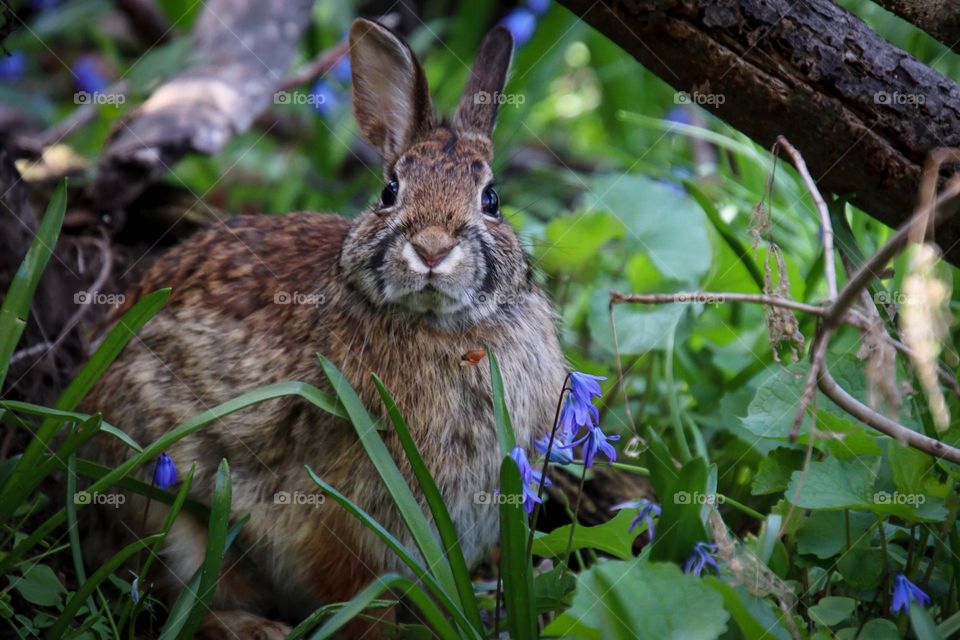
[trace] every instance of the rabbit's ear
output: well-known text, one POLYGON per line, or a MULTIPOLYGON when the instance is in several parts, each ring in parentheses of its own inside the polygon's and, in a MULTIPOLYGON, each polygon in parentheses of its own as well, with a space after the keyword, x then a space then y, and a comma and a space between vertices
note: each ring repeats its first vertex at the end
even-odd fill
POLYGON ((353 90, 353 111, 360 130, 365 139, 379 151, 388 165, 392 164, 404 150, 433 128, 433 113, 426 79, 422 69, 410 48, 389 30, 374 22, 358 18, 352 25, 349 37, 353 90))
POLYGON ((454 124, 458 129, 475 132, 487 136, 492 134, 502 90, 505 86, 513 52, 513 37, 507 29, 498 25, 488 33, 482 43, 466 84, 454 117, 454 124))

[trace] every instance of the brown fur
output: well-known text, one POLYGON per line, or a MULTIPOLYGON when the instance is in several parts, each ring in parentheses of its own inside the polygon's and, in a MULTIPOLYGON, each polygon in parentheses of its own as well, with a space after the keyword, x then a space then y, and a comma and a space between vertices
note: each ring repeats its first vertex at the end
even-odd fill
MULTIPOLYGON (((475 501, 476 493, 495 491, 501 457, 493 422, 488 363, 461 367, 463 355, 481 348, 499 357, 518 443, 528 448, 534 435, 549 427, 565 370, 549 303, 530 277, 528 262, 509 223, 480 211, 480 193, 490 180, 492 117, 471 119, 488 130, 439 126, 417 135, 384 131, 396 123, 377 120, 375 112, 355 105, 363 134, 387 157, 387 174, 396 176, 401 187, 394 207, 375 206, 352 221, 336 216, 306 213, 240 217, 202 233, 158 259, 129 297, 127 307, 150 291, 172 286, 169 306, 143 329, 99 382, 85 406, 147 443, 189 418, 257 386, 298 379, 332 392, 314 355, 320 352, 342 371, 374 415, 385 416, 369 373, 376 372, 392 392, 451 512, 469 562, 476 562, 497 537, 497 507, 475 501), (419 273, 406 245, 416 238, 457 251, 457 263, 444 272, 419 273), (408 145, 398 152, 393 145, 402 138, 408 145)), ((378 538, 330 500, 320 505, 275 503, 275 493, 320 495, 304 470, 305 464, 380 521, 413 551, 414 547, 382 482, 350 425, 298 399, 277 399, 233 414, 176 443, 170 450, 182 477, 196 464, 192 496, 208 502, 218 461, 226 457, 231 465, 234 517, 250 516, 236 547, 243 551, 227 559, 214 608, 244 612, 208 624, 247 629, 251 613, 295 622, 321 604, 346 600, 384 571, 408 571, 378 538)), ((199 565, 206 541, 203 523, 181 514, 157 564, 160 589, 177 593, 199 565)), ((90 555, 95 557, 141 531, 144 503, 132 495, 119 511, 108 513, 111 539, 99 538, 90 555)), ((406 46, 381 27, 359 20, 353 31, 355 88, 371 75, 357 49, 370 46, 395 52, 406 46)), ((103 437, 91 453, 106 464, 117 465, 128 453, 118 441, 103 437)), ((387 431, 381 433, 411 487, 417 487, 398 441, 387 431)), ((472 84, 500 90, 506 73, 495 72, 472 84)), ((145 528, 153 532, 161 525, 165 509, 154 503, 145 528)), ((498 30, 488 51, 511 45, 498 30)), ((425 112, 416 105, 398 110, 422 119, 425 112)), ((415 69, 406 73, 416 83, 423 73, 410 53, 415 69)), ((398 127, 407 132, 420 132, 424 121, 398 127)), ((484 74, 483 48, 474 73, 484 74)))

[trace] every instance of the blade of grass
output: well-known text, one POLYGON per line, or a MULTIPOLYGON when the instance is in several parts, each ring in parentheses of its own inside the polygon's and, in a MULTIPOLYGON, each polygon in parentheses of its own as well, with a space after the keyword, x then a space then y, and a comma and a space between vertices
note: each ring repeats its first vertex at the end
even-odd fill
POLYGON ((220 463, 216 475, 209 522, 205 557, 202 565, 196 603, 191 608, 186 622, 180 632, 179 637, 187 640, 193 638, 212 602, 220 576, 220 572, 226 550, 226 544, 232 500, 232 487, 229 464, 225 458, 220 463))
MULTIPOLYGON (((90 418, 89 414, 54 409, 20 401, 0 400, 0 409, 5 409, 13 413, 19 413, 60 420, 61 422, 70 421, 82 422, 90 418)), ((118 439, 136 452, 142 451, 142 447, 126 433, 104 421, 101 421, 100 431, 109 434, 118 439)))
MULTIPOLYGON (((87 489, 91 492, 100 491, 113 486, 142 465, 153 460, 175 443, 211 423, 233 413, 272 399, 288 396, 300 396, 316 406, 334 415, 345 417, 342 408, 331 398, 315 387, 301 382, 284 382, 265 386, 245 393, 208 410, 182 423, 103 476, 87 489)), ((65 521, 65 512, 61 508, 41 524, 26 538, 22 540, 8 553, 0 558, 0 574, 7 572, 19 559, 65 521)))
POLYGON ((451 614, 461 628, 466 634, 474 630, 473 637, 481 638, 483 634, 478 634, 471 626, 458 604, 442 586, 434 575, 427 571, 423 564, 394 536, 370 515, 343 495, 337 490, 319 477, 311 468, 307 466, 307 471, 313 481, 319 486, 339 504, 360 521, 383 541, 411 570, 431 591, 437 599, 451 614))
MULTIPOLYGON (((127 312, 110 332, 93 356, 70 383, 55 404, 56 409, 70 411, 74 409, 133 337, 135 333, 164 307, 169 297, 170 289, 164 289, 148 295, 127 312)), ((59 426, 59 422, 51 418, 44 421, 28 445, 21 460, 8 481, 0 491, 0 520, 6 520, 21 499, 31 493, 44 477, 37 472, 36 463, 43 452, 47 450, 59 426)))
MULTIPOLYGON (((285 640, 299 640, 304 637, 309 633, 326 617, 335 613, 344 607, 347 603, 337 603, 320 607, 302 621, 286 636, 285 640)), ((375 609, 380 608, 387 608, 395 605, 397 601, 379 600, 373 600, 368 606, 375 609)))
POLYGON ((58 640, 64 633, 79 609, 99 585, 113 573, 132 555, 153 542, 157 536, 148 536, 127 546, 105 563, 99 567, 89 579, 81 585, 69 600, 55 623, 51 628, 47 636, 48 640, 58 640))
POLYGON ((439 638, 454 640, 461 638, 432 601, 416 583, 405 577, 395 574, 385 574, 366 587, 347 603, 311 637, 311 640, 322 640, 330 638, 348 622, 370 606, 385 591, 392 589, 402 589, 404 597, 408 598, 420 611, 439 638))
MULTIPOLYGON (((504 599, 508 617, 507 623, 511 640, 532 640, 537 637, 537 624, 536 620, 531 557, 527 552, 527 518, 522 506, 522 500, 503 500, 500 505, 500 529, 501 563, 504 599)), ((519 469, 512 457, 506 456, 502 462, 500 476, 500 489, 503 496, 522 496, 523 490, 519 469)))
MULTIPOLYGON (((76 453, 71 453, 67 459, 65 507, 67 516, 68 532, 68 537, 76 580, 78 584, 84 584, 87 580, 80 541, 80 533, 77 521, 75 500, 76 492, 76 453)), ((86 423, 80 426, 79 431, 92 430, 95 434, 100 428, 100 416, 94 416, 89 419, 94 425, 90 426, 86 423)), ((94 615, 98 611, 92 594, 88 600, 88 608, 94 615)))
MULTIPOLYGON (((203 567, 200 566, 185 586, 169 611, 166 623, 158 636, 159 640, 172 640, 178 637, 186 622, 189 614, 197 602, 200 582, 203 567)), ((231 528, 226 537, 225 551, 229 549, 250 517, 246 516, 231 528)))
POLYGON ((451 594, 457 594, 456 583, 436 536, 414 495, 377 430, 374 422, 357 394, 341 372, 328 359, 318 355, 323 369, 346 411, 362 445, 381 477, 425 562, 426 567, 435 575, 445 591, 451 594))
POLYGON ((32 301, 40 280, 52 254, 62 227, 66 205, 66 179, 57 186, 54 192, 25 257, 11 283, 0 310, 0 389, 3 386, 14 351, 26 326, 32 301))
POLYGON ((492 350, 488 355, 490 370, 494 415, 498 438, 502 455, 509 455, 516 445, 515 437, 512 423, 506 403, 504 387, 500 366, 492 350))
POLYGON ((409 429, 392 396, 378 377, 373 374, 373 379, 395 427, 398 437, 430 509, 456 585, 462 607, 474 627, 479 631, 484 630, 477 605, 469 570, 460 545, 456 529, 442 496, 411 435, 409 429))

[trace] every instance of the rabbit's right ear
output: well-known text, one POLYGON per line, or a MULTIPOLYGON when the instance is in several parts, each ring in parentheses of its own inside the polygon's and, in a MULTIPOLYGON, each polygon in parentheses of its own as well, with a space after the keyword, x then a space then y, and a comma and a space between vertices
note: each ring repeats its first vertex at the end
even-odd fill
POLYGON ((356 19, 351 28, 349 38, 353 91, 353 111, 360 130, 365 139, 380 152, 389 167, 408 147, 433 128, 433 112, 427 84, 423 70, 409 47, 385 27, 366 19, 356 19))

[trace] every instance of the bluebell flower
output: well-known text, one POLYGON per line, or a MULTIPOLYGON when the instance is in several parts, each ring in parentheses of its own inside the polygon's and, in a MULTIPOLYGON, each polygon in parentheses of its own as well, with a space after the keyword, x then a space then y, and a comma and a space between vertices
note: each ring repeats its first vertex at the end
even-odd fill
POLYGON ((15 81, 21 78, 25 69, 25 55, 19 51, 12 51, 9 55, 5 55, 0 51, 0 80, 7 81, 15 81))
POLYGON ((640 500, 627 501, 614 506, 613 510, 619 510, 627 508, 638 508, 639 512, 631 522, 628 531, 631 532, 642 522, 646 522, 651 542, 655 535, 655 526, 654 517, 659 518, 661 515, 661 507, 648 499, 638 499, 640 500))
MULTIPOLYGON (((553 441, 548 461, 562 465, 571 464, 574 460, 573 456, 566 444, 563 433, 558 429, 553 441)), ((548 432, 534 442, 536 450, 545 455, 550 444, 550 433, 548 432)))
POLYGON ((131 599, 134 604, 138 604, 140 600, 139 585, 139 576, 135 576, 133 580, 131 585, 131 589, 130 593, 131 599))
POLYGON ((90 93, 96 93, 101 92, 108 87, 108 81, 101 72, 99 63, 96 57, 91 55, 87 55, 78 59, 73 66, 72 70, 78 90, 90 93))
POLYGON ((599 426, 591 426, 583 437, 565 446, 571 448, 583 444, 583 448, 582 452, 585 466, 589 468, 593 466, 593 461, 595 456, 598 451, 606 456, 610 462, 616 461, 616 449, 609 443, 620 439, 619 435, 608 436, 602 432, 599 426))
POLYGON ((530 10, 523 8, 517 8, 510 12, 500 23, 509 30, 513 36, 514 40, 516 46, 521 46, 530 40, 537 26, 537 18, 530 10))
POLYGON ((175 464, 172 458, 165 453, 161 453, 155 464, 153 479, 153 483, 160 488, 166 490, 176 482, 177 472, 175 464))
POLYGON ((918 587, 914 584, 903 574, 899 574, 895 577, 891 609, 895 615, 905 608, 909 614, 911 600, 915 601, 922 606, 927 606, 930 602, 930 597, 918 587))
POLYGON ((674 107, 665 115, 664 119, 670 122, 687 125, 691 124, 691 116, 690 109, 685 105, 679 105, 674 107))
POLYGON ((588 374, 582 372, 574 371, 570 373, 570 380, 571 392, 578 401, 587 404, 591 403, 593 399, 601 397, 602 393, 599 382, 607 379, 607 377, 588 374))
MULTIPOLYGON (((529 462, 527 455, 523 448, 519 447, 515 447, 511 452, 511 456, 517 464, 520 472, 523 491, 523 507, 526 513, 531 513, 536 503, 542 503, 542 499, 536 494, 540 483, 543 478, 542 473, 533 469, 529 462)), ((551 483, 547 477, 545 486, 549 486, 551 483)))
POLYGON ((334 64, 330 71, 330 72, 335 79, 342 84, 349 85, 352 80, 352 76, 350 58, 348 55, 344 55, 334 64))
POLYGON ((719 574, 719 568, 711 553, 716 552, 717 548, 716 544, 711 544, 703 542, 697 542, 694 546, 693 552, 684 565, 683 569, 685 573, 692 574, 699 577, 707 566, 711 567, 719 574))
POLYGON ((322 116, 327 116, 334 112, 339 107, 341 100, 340 92, 324 80, 320 79, 315 84, 311 92, 311 103, 314 109, 322 116))
POLYGON ((533 13, 537 15, 541 15, 545 13, 549 8, 550 0, 526 0, 526 5, 533 13))

